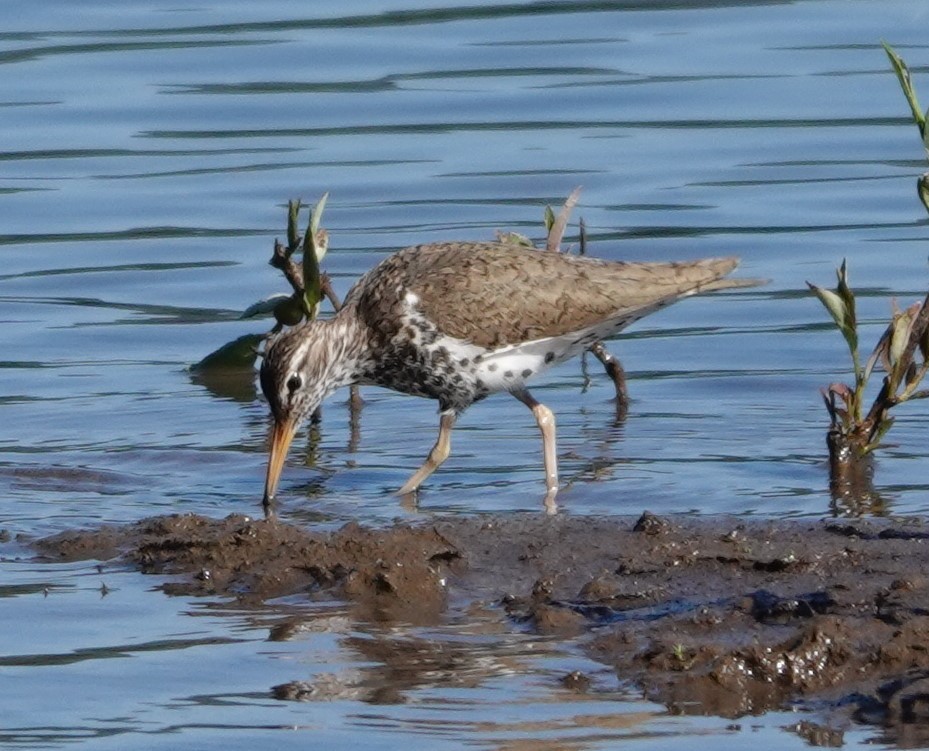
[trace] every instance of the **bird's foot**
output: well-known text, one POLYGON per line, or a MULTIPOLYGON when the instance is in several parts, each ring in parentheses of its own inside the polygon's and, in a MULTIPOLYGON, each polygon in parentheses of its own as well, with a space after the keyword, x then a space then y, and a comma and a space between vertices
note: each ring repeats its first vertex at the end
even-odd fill
POLYGON ((276 521, 277 517, 274 497, 264 496, 262 504, 264 515, 266 521, 276 521))
POLYGON ((400 488, 394 492, 394 495, 401 497, 417 493, 419 488, 419 483, 415 481, 415 474, 400 488))
POLYGON ((405 486, 393 494, 399 498, 401 508, 409 512, 415 512, 419 510, 419 494, 418 489, 407 490, 405 486))
POLYGON ((556 501, 556 497, 558 490, 557 486, 553 487, 550 487, 543 498, 543 507, 545 515, 553 515, 557 513, 558 507, 556 501))

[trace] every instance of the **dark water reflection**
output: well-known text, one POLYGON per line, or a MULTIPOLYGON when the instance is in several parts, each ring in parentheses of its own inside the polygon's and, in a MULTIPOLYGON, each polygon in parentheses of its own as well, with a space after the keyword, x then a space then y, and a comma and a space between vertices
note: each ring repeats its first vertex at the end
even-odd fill
MULTIPOLYGON (((212 380, 189 368, 222 343, 268 330, 267 322, 239 321, 240 310, 286 285, 265 262, 284 228, 286 199, 331 193, 325 221, 333 240, 326 264, 339 294, 386 253, 415 241, 492 238, 500 228, 542 237, 541 212, 579 184, 592 255, 653 260, 741 254, 744 274, 771 279, 768 287, 687 301, 641 323, 609 347, 627 369, 633 400, 625 420, 617 424, 610 383, 592 362, 588 386, 577 362, 556 369, 534 391, 558 416, 563 508, 573 514, 694 512, 801 516, 859 512, 830 505, 820 387, 848 375, 843 345, 804 283, 830 284, 840 259, 848 258, 865 341, 879 337, 895 295, 902 305, 925 295, 927 219, 912 190, 924 155, 878 40, 896 44, 924 89, 926 9, 918 2, 482 2, 439 7, 367 1, 334 8, 289 2, 186 7, 158 1, 145 5, 9 3, 0 37, 0 384, 0 529, 5 529, 1 659, 10 689, 0 701, 0 739, 11 746, 175 747, 180 734, 188 745, 305 744, 308 736, 281 727, 309 728, 331 745, 440 746, 607 748, 619 739, 652 747, 743 747, 747 734, 716 720, 679 722, 630 699, 625 686, 604 677, 594 695, 575 698, 553 679, 582 658, 510 633, 481 641, 456 622, 433 632, 313 634, 274 651, 246 617, 213 614, 145 591, 152 583, 126 572, 106 574, 107 597, 94 567, 30 565, 14 536, 171 512, 258 513, 265 458, 266 412, 247 373, 212 380), (347 671, 359 693, 318 702, 277 702, 270 687, 347 671), (133 657, 53 666, 42 659, 126 648, 133 657), (371 697, 380 697, 397 711, 372 711, 371 697)), ((429 451, 438 424, 432 404, 366 388, 360 420, 352 425, 345 393, 328 402, 319 431, 299 438, 280 489, 285 517, 319 526, 454 513, 537 511, 542 484, 540 448, 532 417, 514 400, 498 397, 471 409, 456 429, 452 457, 424 490, 418 509, 401 506, 390 494, 429 451)), ((901 408, 890 446, 877 457, 875 483, 881 504, 863 513, 926 512, 924 404, 901 408)), ((772 747, 791 744, 772 717, 750 733, 772 747)))

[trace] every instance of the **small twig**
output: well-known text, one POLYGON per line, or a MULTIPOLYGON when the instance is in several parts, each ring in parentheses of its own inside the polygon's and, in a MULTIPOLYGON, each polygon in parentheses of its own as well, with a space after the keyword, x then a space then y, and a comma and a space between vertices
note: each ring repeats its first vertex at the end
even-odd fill
POLYGON ((287 248, 281 244, 278 240, 275 240, 272 258, 268 261, 271 266, 282 271, 289 284, 290 284, 295 294, 302 297, 304 290, 302 271, 292 259, 291 256, 294 252, 294 248, 287 248))
POLYGON ((324 272, 321 276, 321 287, 323 294, 329 301, 335 311, 337 312, 341 310, 342 304, 331 283, 330 276, 324 272))
POLYGON ((547 239, 546 248, 549 251, 559 252, 561 246, 561 242, 572 210, 579 200, 581 188, 577 187, 572 192, 566 200, 558 216, 550 230, 547 239))
MULTIPOLYGON (((303 273, 301 267, 292 260, 293 248, 286 248, 279 241, 275 241, 274 251, 269 263, 272 267, 281 270, 296 295, 302 297, 304 293, 303 273)), ((328 274, 323 272, 320 277, 320 282, 323 294, 330 302, 334 310, 338 312, 342 306, 340 299, 334 289, 328 274)))

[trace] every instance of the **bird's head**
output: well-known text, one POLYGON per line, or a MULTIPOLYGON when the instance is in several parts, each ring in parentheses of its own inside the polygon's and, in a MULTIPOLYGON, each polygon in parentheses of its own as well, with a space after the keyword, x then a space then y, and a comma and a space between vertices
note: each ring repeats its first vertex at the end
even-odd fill
POLYGON ((339 384, 331 378, 332 352, 327 340, 325 327, 322 322, 315 321, 291 329, 274 337, 266 348, 260 370, 260 384, 271 410, 273 421, 270 442, 270 452, 264 494, 264 510, 269 513, 289 447, 297 430, 304 420, 313 413, 325 397, 339 384))

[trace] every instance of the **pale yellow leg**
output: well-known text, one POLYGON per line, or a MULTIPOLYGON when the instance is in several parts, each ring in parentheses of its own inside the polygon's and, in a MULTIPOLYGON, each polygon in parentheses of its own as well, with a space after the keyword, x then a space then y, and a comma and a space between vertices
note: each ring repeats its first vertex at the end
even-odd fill
POLYGON ((555 500, 558 490, 558 480, 555 419, 553 412, 547 407, 535 400, 527 390, 524 389, 512 392, 514 396, 530 408, 536 420, 542 435, 543 447, 543 458, 547 491, 543 501, 544 510, 551 515, 557 510, 555 500))
POLYGON ((457 418, 455 413, 451 412, 441 413, 440 420, 439 435, 425 462, 397 492, 398 496, 411 493, 419 488, 423 481, 429 477, 448 457, 450 453, 450 435, 457 418))

